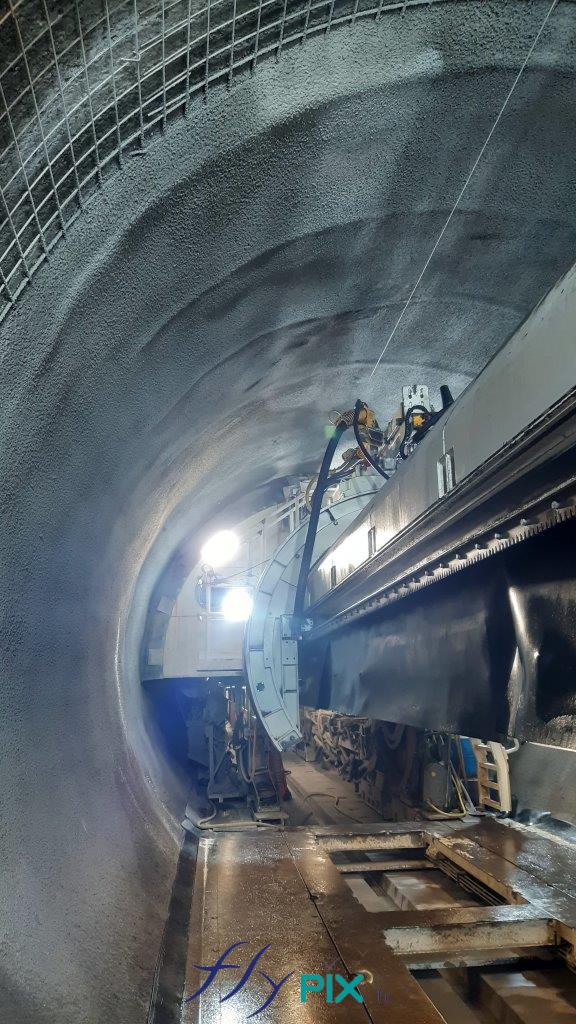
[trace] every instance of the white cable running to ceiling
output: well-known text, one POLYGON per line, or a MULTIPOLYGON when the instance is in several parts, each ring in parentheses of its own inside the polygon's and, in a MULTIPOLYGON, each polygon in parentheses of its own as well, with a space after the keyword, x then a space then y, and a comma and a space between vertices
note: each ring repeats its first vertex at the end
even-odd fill
POLYGON ((402 309, 370 374, 369 383, 373 378, 417 290, 466 191, 518 84, 541 36, 559 0, 553 0, 514 80, 503 102, 496 118, 481 148, 446 220, 424 265, 402 309))

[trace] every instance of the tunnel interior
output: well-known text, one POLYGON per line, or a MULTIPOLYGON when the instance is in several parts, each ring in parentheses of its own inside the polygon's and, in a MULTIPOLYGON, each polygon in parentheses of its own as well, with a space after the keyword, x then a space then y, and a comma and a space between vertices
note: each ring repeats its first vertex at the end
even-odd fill
POLYGON ((288 481, 317 471, 330 412, 364 399, 386 416, 407 381, 426 381, 437 403, 441 383, 458 397, 575 258, 576 234, 575 7, 557 3, 417 294, 373 375, 375 364, 547 12, 546 2, 443 2, 381 5, 272 3, 256 40, 255 13, 221 1, 211 24, 188 4, 5 2, 0 15, 1 281, 4 306, 0 332, 2 511, 2 747, 4 808, 2 898, 8 938, 0 974, 3 1018, 15 1022, 137 1022, 147 1014, 180 849, 190 783, 181 733, 166 739, 166 712, 142 685, 142 645, 148 617, 167 578, 176 592, 208 533, 277 502, 288 481))

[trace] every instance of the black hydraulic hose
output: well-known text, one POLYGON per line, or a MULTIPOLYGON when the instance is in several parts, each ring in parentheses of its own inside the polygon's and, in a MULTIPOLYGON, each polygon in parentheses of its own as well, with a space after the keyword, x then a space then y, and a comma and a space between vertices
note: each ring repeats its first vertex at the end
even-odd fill
POLYGON ((295 629, 299 631, 303 616, 306 588, 324 493, 329 482, 329 475, 331 463, 336 449, 343 434, 348 429, 349 423, 342 418, 336 426, 334 433, 327 446, 316 483, 311 503, 311 509, 296 588, 294 607, 294 621, 295 629))
POLYGON ((406 451, 406 446, 408 443, 417 444, 425 435, 439 414, 431 414, 429 410, 423 405, 414 405, 407 410, 405 414, 404 423, 405 434, 399 448, 399 452, 400 458, 404 460, 408 458, 406 451), (426 417, 423 425, 417 428, 413 427, 412 417, 414 413, 419 413, 426 417), (407 432, 411 430, 410 434, 407 432))
POLYGON ((411 422, 412 417, 414 413, 421 413, 428 420, 434 416, 426 407, 422 405, 416 404, 408 409, 405 414, 405 423, 411 422))
POLYGON ((422 405, 415 405, 408 409, 405 416, 405 435, 407 434, 408 426, 412 426, 412 433, 404 438, 400 446, 399 452, 401 459, 406 459, 408 456, 405 449, 407 443, 417 445, 424 437, 430 428, 437 423, 454 401, 449 388, 447 385, 442 385, 440 389, 442 400, 442 409, 436 412, 431 412, 422 405), (412 417, 415 412, 419 412, 426 415, 426 419, 422 426, 414 428, 412 422, 412 417))
POLYGON ((377 461, 371 454, 366 447, 360 435, 359 426, 359 415, 364 403, 359 399, 356 403, 354 413, 353 428, 356 441, 366 461, 383 477, 388 481, 391 477, 383 470, 377 461))
POLYGON ((449 386, 444 384, 440 386, 440 391, 442 402, 442 410, 446 410, 454 403, 454 399, 449 386))

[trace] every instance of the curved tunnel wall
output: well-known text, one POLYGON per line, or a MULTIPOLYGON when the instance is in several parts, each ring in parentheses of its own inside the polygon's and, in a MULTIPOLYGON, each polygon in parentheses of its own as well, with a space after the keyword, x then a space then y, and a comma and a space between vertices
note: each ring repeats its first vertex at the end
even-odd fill
POLYGON ((295 470, 319 455, 326 413, 360 395, 389 411, 408 377, 461 390, 575 256, 574 41, 576 9, 560 3, 502 126, 378 375, 369 383, 370 370, 543 17, 546 4, 526 4, 439 3, 310 37, 228 89, 217 86, 148 148, 146 157, 127 159, 40 267, 1 327, 3 576, 0 604, 3 638, 1 709, 3 800, 1 907, 5 926, 1 984, 3 1013, 12 1021, 141 1022, 146 1012, 180 839, 178 824, 186 789, 157 748, 139 686, 138 649, 150 596, 161 572, 181 541, 227 503, 295 470))

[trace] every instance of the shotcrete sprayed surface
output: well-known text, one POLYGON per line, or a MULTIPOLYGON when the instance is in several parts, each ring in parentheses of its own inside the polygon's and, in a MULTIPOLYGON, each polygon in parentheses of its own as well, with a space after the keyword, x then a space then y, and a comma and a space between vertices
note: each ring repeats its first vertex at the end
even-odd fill
POLYGON ((288 51, 229 92, 214 92, 106 184, 3 323, 1 333, 3 570, 0 596, 4 647, 1 714, 3 800, 1 902, 4 925, 0 984, 2 1017, 13 1022, 141 1022, 146 1011, 178 850, 185 785, 162 754, 138 686, 138 642, 153 584, 177 545, 233 496, 241 496, 315 461, 320 452, 327 413, 365 396, 384 415, 396 406, 402 383, 418 380, 461 390, 575 257, 576 183, 574 48, 576 8, 560 3, 536 56, 423 284, 370 387, 371 369, 544 14, 541 2, 496 5, 459 2, 343 28, 288 51))

